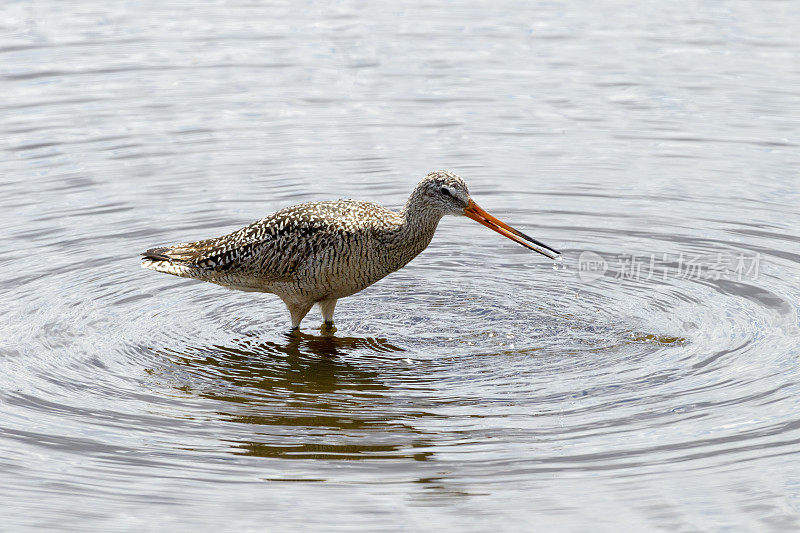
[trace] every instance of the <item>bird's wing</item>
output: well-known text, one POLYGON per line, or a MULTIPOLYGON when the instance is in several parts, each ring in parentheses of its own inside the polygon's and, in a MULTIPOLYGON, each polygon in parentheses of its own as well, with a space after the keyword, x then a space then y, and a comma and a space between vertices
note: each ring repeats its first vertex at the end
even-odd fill
POLYGON ((313 256, 325 250, 332 242, 332 225, 335 221, 324 209, 314 214, 306 207, 304 212, 298 210, 302 205, 287 208, 227 235, 217 238, 177 244, 169 247, 153 248, 142 254, 145 259, 154 262, 164 261, 198 270, 209 276, 226 273, 234 273, 256 277, 262 281, 291 281, 298 269, 309 263, 313 256))

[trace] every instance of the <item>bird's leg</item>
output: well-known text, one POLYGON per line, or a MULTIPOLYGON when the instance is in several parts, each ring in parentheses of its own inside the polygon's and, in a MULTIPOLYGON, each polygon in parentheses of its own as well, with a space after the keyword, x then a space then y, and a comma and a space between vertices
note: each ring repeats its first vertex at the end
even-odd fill
POLYGON ((292 330, 298 330, 301 322, 313 305, 313 303, 308 304, 292 302, 285 302, 290 313, 291 317, 292 326, 292 330))
POLYGON ((324 321, 321 327, 322 330, 335 331, 334 323, 333 318, 334 311, 337 300, 335 299, 328 299, 319 302, 318 304, 324 321))

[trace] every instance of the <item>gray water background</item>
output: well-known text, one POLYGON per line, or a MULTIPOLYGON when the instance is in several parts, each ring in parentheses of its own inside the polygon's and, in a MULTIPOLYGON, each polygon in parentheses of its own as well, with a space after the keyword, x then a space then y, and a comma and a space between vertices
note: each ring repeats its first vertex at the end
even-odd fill
POLYGON ((0 5, 0 529, 86 531, 434 530, 663 531, 787 531, 800 529, 800 237, 798 123, 800 119, 800 3, 779 1, 664 2, 276 3, 61 2, 38 0, 0 5), (353 197, 400 207, 418 179, 438 167, 460 173, 483 208, 564 252, 563 264, 554 264, 463 218, 444 219, 430 248, 403 270, 338 305, 336 337, 321 337, 312 312, 299 339, 286 338, 287 312, 275 296, 240 293, 139 269, 137 252, 154 245, 220 235, 285 206, 311 200, 353 197), (608 269, 595 280, 580 257, 599 253, 608 269))

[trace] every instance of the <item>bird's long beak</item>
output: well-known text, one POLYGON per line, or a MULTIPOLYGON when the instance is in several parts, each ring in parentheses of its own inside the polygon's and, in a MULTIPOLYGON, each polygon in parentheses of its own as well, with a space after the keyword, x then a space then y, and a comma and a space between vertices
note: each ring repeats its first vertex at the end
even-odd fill
POLYGON ((560 253, 552 248, 530 237, 499 220, 481 208, 470 199, 466 208, 464 208, 464 215, 493 230, 527 248, 544 255, 551 259, 556 259, 560 257, 560 253))

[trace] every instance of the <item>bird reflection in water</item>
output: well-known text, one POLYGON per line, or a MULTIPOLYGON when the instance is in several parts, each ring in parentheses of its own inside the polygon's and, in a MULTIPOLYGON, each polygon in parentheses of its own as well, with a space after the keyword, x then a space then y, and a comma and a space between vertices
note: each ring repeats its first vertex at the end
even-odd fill
MULTIPOLYGON (((179 371, 182 391, 216 402, 213 409, 232 454, 295 459, 401 459, 426 460, 431 453, 416 449, 433 445, 423 432, 409 424, 409 420, 433 415, 420 410, 381 381, 387 376, 397 379, 410 368, 395 355, 402 350, 384 339, 311 335, 296 331, 285 335, 285 342, 264 341, 255 337, 235 340, 235 344, 185 348, 181 354, 173 351, 168 355, 179 371)), ((408 378, 413 380, 417 373, 412 369, 408 378)))

